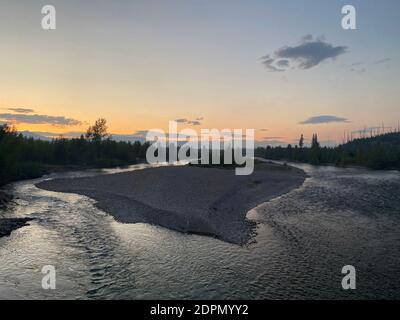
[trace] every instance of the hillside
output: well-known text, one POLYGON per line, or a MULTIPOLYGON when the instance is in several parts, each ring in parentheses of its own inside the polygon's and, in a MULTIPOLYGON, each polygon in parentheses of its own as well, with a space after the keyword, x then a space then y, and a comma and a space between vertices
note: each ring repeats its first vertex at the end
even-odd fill
POLYGON ((367 166, 376 169, 380 169, 395 168, 400 169, 400 132, 390 133, 373 137, 356 139, 338 147, 339 149, 343 149, 345 154, 349 157, 348 161, 367 166))
POLYGON ((301 148, 297 146, 293 147, 289 145, 288 147, 273 147, 259 148, 255 151, 257 156, 262 156, 268 159, 277 160, 283 160, 303 162, 314 164, 331 164, 343 166, 355 165, 368 167, 374 169, 396 169, 400 170, 400 133, 396 132, 367 138, 356 139, 333 148, 323 147, 320 146, 315 135, 315 141, 311 147, 305 147, 301 148))

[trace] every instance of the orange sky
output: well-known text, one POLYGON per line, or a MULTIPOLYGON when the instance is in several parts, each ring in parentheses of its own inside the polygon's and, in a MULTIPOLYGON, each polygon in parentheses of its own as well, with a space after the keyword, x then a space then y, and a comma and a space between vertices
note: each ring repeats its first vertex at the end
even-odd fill
POLYGON ((345 130, 351 131, 384 123, 388 126, 397 125, 400 94, 398 89, 399 51, 398 33, 393 32, 399 25, 399 20, 392 16, 396 8, 384 8, 372 2, 364 6, 364 25, 357 31, 343 31, 340 26, 340 6, 333 2, 326 3, 316 2, 308 9, 297 3, 281 1, 255 1, 251 7, 244 2, 210 1, 181 3, 156 1, 158 6, 152 6, 145 2, 100 2, 96 8, 83 2, 76 6, 64 1, 54 0, 59 20, 55 31, 45 31, 40 28, 40 5, 36 2, 8 1, 0 14, 0 33, 3 43, 0 53, 0 121, 4 121, 5 115, 12 113, 8 108, 30 108, 38 116, 63 117, 80 121, 80 125, 56 126, 49 124, 16 123, 19 130, 40 131, 59 133, 84 130, 99 117, 107 118, 110 132, 117 134, 132 134, 138 130, 167 129, 168 121, 183 118, 190 120, 202 118, 200 126, 191 126, 195 129, 208 128, 254 128, 258 140, 274 140, 290 143, 296 142, 302 132, 309 139, 314 132, 319 134, 320 140, 341 142, 345 130), (262 63, 261 57, 275 54, 279 48, 299 49, 306 34, 313 34, 309 41, 331 48, 346 48, 343 54, 331 59, 317 60, 308 70, 300 69, 297 58, 290 61, 292 67, 282 72, 271 72, 262 63), (314 124, 300 124, 303 120, 320 115, 331 115, 348 121, 314 124), (386 19, 374 24, 374 15, 384 9, 386 19), (294 15, 297 7, 303 13, 294 15), (320 12, 318 19, 312 12, 320 12))

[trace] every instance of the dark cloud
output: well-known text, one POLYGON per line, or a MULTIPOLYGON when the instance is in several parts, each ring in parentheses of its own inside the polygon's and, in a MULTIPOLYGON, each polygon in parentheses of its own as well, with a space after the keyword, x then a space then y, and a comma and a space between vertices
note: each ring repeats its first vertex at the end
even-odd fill
POLYGON ((323 61, 327 59, 335 58, 340 55, 346 52, 347 47, 341 46, 334 46, 328 43, 321 41, 317 41, 311 42, 305 42, 297 46, 292 47, 288 46, 280 49, 276 52, 276 57, 291 59, 295 61, 299 62, 298 68, 303 69, 308 69, 318 65, 323 61))
POLYGON ((190 120, 185 118, 181 118, 174 120, 178 123, 189 124, 187 125, 197 126, 201 125, 201 121, 203 120, 203 117, 199 117, 194 120, 190 120))
POLYGON ((274 65, 275 59, 270 57, 271 56, 267 55, 263 57, 262 56, 263 63, 268 70, 274 72, 282 72, 286 70, 279 68, 274 65))
POLYGON ((201 122, 197 120, 192 120, 194 121, 188 121, 187 123, 190 125, 197 126, 201 125, 201 122))
POLYGON ((301 38, 301 42, 305 42, 312 41, 313 37, 311 34, 308 34, 306 35, 301 38))
POLYGON ((285 68, 289 67, 289 60, 285 59, 281 60, 279 60, 275 63, 280 67, 285 67, 285 68))
POLYGON ((33 109, 25 108, 3 108, 4 110, 8 110, 13 112, 26 114, 30 113, 34 113, 35 111, 33 109))
POLYGON ((322 37, 315 39, 310 35, 302 37, 300 44, 293 46, 285 46, 275 51, 273 55, 267 55, 262 58, 264 64, 270 71, 279 72, 286 71, 289 67, 289 65, 293 65, 297 69, 303 69, 301 70, 309 69, 318 65, 322 62, 330 59, 334 59, 348 51, 348 47, 344 46, 335 46, 329 43, 322 37))
POLYGON ((32 124, 48 124, 58 126, 73 126, 82 124, 82 122, 74 119, 63 117, 65 116, 53 116, 33 114, 23 114, 19 113, 15 114, 9 113, 2 113, 0 116, 0 120, 7 122, 25 123, 32 124))
POLYGON ((185 118, 182 118, 174 120, 178 123, 187 123, 188 121, 189 120, 185 118))
POLYGON ((301 122, 299 123, 302 124, 320 124, 338 122, 348 122, 348 119, 340 117, 329 115, 323 115, 321 116, 317 116, 308 118, 308 119, 301 122))

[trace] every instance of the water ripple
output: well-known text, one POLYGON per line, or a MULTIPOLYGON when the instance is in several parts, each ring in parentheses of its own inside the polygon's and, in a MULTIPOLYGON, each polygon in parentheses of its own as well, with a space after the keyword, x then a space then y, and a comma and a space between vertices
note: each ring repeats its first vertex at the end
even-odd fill
MULTIPOLYGON (((33 185, 42 179, 17 183, 9 187, 18 200, 2 215, 9 216, 27 216, 35 218, 30 226, 17 230, 8 238, 0 238, 0 298, 121 299, 181 298, 226 299, 299 299, 308 298, 341 299, 364 298, 400 298, 400 250, 400 211, 400 176, 398 172, 375 172, 361 169, 317 168, 305 165, 301 166, 310 176, 302 187, 258 207, 248 215, 258 223, 256 242, 243 247, 230 244, 212 238, 177 233, 160 227, 142 224, 120 224, 108 215, 95 208, 91 199, 78 195, 47 192, 33 185), (341 267, 352 263, 357 269, 357 291, 349 292, 341 290, 341 267), (46 291, 41 288, 41 267, 50 264, 57 267, 57 291, 46 291)), ((94 171, 52 175, 69 177, 112 173, 116 170, 100 171, 94 171)), ((122 170, 140 169, 147 166, 142 165, 122 170)))

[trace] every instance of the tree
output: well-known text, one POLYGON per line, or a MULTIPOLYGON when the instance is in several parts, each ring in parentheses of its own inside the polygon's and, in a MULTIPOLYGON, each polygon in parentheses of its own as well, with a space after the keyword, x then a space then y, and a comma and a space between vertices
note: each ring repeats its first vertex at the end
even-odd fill
POLYGON ((313 164, 319 164, 321 160, 320 143, 319 145, 317 134, 313 134, 311 146, 311 155, 310 162, 313 164))
POLYGON ((101 118, 96 121, 94 125, 89 127, 87 131, 86 136, 87 139, 92 141, 99 142, 105 139, 106 139, 110 138, 110 134, 108 134, 107 130, 108 128, 106 119, 102 118, 101 118))
POLYGON ((100 119, 88 130, 87 141, 83 135, 79 138, 67 139, 62 137, 49 141, 35 140, 31 138, 24 137, 21 133, 18 133, 15 127, 8 125, 0 125, 0 186, 16 180, 30 178, 36 178, 61 166, 102 167, 118 166, 132 164, 136 163, 138 158, 145 159, 146 153, 149 143, 141 144, 139 141, 132 144, 128 142, 119 142, 108 139, 105 142, 100 140, 109 137, 105 120, 100 119))
POLYGON ((304 137, 302 133, 299 141, 299 147, 302 148, 303 148, 304 144, 304 137))
POLYGON ((319 145, 317 134, 313 134, 311 146, 312 149, 319 149, 320 147, 320 143, 319 145))
POLYGON ((17 130, 15 126, 6 123, 2 125, 0 125, 0 139, 3 136, 8 135, 12 135, 16 136, 17 134, 17 130))

